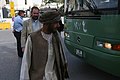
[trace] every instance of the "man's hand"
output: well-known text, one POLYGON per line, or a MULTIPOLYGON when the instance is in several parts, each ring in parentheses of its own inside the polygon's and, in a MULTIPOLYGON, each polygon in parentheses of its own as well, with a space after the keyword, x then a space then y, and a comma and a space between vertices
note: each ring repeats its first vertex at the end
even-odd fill
POLYGON ((26 47, 22 47, 22 52, 24 52, 25 48, 26 47))
POLYGON ((16 30, 11 31, 14 33, 15 31, 16 30))

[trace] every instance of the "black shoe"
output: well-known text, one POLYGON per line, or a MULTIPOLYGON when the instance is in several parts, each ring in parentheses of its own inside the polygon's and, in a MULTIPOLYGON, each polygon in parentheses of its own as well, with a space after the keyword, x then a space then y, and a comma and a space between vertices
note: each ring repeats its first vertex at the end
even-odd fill
POLYGON ((18 55, 18 57, 22 58, 24 56, 22 55, 18 55))

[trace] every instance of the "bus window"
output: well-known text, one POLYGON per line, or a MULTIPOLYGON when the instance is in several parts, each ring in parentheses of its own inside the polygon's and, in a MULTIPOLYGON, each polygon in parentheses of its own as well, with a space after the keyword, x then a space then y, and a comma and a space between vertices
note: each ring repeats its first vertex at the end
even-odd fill
POLYGON ((95 3, 98 8, 116 8, 118 4, 118 0, 94 0, 95 3))
MULTIPOLYGON (((69 4, 68 9, 68 11, 72 11, 81 10, 83 7, 83 0, 68 0, 68 6, 69 4)), ((87 6, 86 8, 88 9, 87 6)), ((84 5, 84 7, 85 7, 85 6, 84 5)))
POLYGON ((73 14, 73 12, 75 16, 77 14, 78 16, 78 12, 80 15, 80 12, 86 12, 84 11, 90 12, 94 14, 99 14, 103 15, 110 14, 118 14, 119 11, 118 8, 119 10, 118 5, 118 0, 68 0, 68 1, 67 5, 68 3, 67 9, 68 7, 68 12, 73 14))

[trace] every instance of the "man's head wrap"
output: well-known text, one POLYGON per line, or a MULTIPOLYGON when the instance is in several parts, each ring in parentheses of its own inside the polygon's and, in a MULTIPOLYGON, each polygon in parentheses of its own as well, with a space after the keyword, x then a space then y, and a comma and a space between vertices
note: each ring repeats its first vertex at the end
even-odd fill
POLYGON ((57 11, 49 11, 47 12, 46 12, 40 15, 39 19, 41 23, 51 23, 55 22, 60 21, 61 16, 59 12, 57 11))

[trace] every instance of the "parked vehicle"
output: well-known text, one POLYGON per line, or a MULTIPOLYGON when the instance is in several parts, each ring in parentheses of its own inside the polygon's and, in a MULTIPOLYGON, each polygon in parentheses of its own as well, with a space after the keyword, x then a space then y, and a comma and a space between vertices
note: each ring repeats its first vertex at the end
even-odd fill
POLYGON ((80 58, 82 58, 87 62, 92 65, 104 71, 114 75, 120 77, 120 36, 120 0, 65 0, 64 8, 65 16, 65 43, 69 51, 74 55, 80 58))

